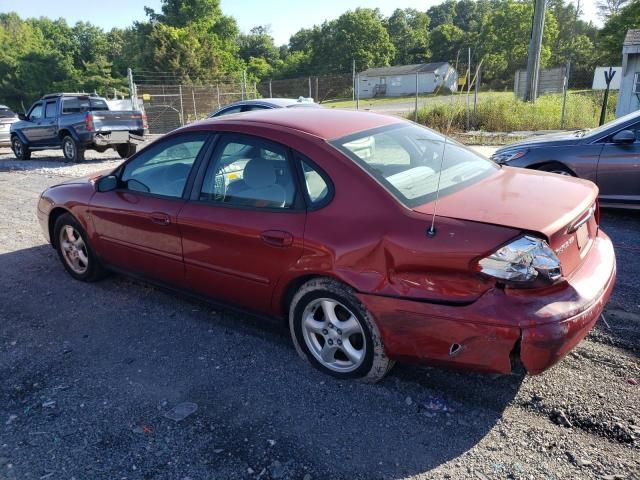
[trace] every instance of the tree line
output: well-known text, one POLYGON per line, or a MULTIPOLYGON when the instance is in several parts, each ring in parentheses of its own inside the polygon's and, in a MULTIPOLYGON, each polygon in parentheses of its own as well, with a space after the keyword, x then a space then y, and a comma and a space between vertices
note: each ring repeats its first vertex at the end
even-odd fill
MULTIPOLYGON (((0 14, 0 102, 18 108, 49 91, 127 92, 126 71, 129 66, 149 81, 156 83, 208 83, 246 71, 250 81, 351 72, 353 61, 358 71, 373 67, 448 60, 462 72, 466 69, 466 50, 472 48, 472 65, 483 63, 483 85, 496 89, 511 88, 515 70, 525 67, 533 7, 533 0, 447 0, 424 11, 413 9, 397 9, 387 18, 378 9, 360 8, 346 12, 337 18, 296 32, 286 45, 276 46, 268 25, 257 26, 246 33, 241 33, 235 19, 223 13, 219 0, 163 0, 160 12, 145 8, 147 18, 126 28, 116 28, 106 31, 88 22, 79 22, 72 26, 62 19, 36 18, 21 19, 16 13, 0 14)), ((590 83, 595 65, 619 65, 623 38, 627 29, 640 25, 640 0, 606 0, 615 5, 607 9, 606 2, 600 2, 605 22, 601 29, 581 18, 578 4, 568 0, 548 0, 542 51, 542 67, 564 65, 567 60, 572 61, 572 78, 590 83)))

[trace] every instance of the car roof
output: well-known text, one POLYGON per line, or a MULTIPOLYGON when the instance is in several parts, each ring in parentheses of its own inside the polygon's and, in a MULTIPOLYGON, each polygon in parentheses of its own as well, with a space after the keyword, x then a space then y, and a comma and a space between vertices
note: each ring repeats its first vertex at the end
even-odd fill
POLYGON ((276 108, 276 109, 246 112, 239 115, 224 116, 211 118, 194 124, 201 128, 209 125, 213 127, 225 125, 235 126, 243 124, 259 124, 283 127, 297 130, 328 140, 338 138, 362 131, 393 124, 403 123, 408 121, 392 116, 367 112, 336 109, 276 108))

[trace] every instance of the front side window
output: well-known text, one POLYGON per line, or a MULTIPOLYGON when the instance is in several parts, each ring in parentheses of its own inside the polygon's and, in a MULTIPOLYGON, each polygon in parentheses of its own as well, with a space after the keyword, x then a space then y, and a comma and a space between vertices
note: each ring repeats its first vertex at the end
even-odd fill
POLYGON ((43 107, 41 103, 39 103, 34 106, 31 111, 29 116, 30 120, 38 120, 43 118, 43 107))
POLYGON ((142 152, 124 166, 120 179, 125 188, 130 190, 177 198, 182 197, 191 168, 203 147, 208 137, 207 133, 191 133, 178 136, 160 144, 153 146, 142 152))
POLYGON ((293 207, 295 195, 295 182, 285 147, 254 137, 233 135, 222 138, 206 171, 199 199, 204 201, 256 208, 277 208, 285 209, 293 207))
POLYGON ((435 197, 439 184, 440 196, 447 195, 489 176, 499 168, 496 164, 473 152, 457 142, 429 129, 413 124, 399 124, 366 131, 329 142, 357 163, 386 188, 401 202, 410 208, 432 201, 435 197))

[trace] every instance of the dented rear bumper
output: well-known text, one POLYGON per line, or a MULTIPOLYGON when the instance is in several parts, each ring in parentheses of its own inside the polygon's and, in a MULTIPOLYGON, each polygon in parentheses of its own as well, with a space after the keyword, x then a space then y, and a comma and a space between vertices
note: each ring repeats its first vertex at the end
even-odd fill
POLYGON ((543 291, 493 289, 471 304, 459 306, 444 305, 358 293, 359 298, 376 319, 388 354, 391 358, 496 373, 511 373, 513 361, 520 361, 530 374, 538 374, 555 364, 586 336, 599 317, 612 291, 616 274, 615 256, 611 240, 600 231, 579 269, 575 271, 563 286, 543 291))

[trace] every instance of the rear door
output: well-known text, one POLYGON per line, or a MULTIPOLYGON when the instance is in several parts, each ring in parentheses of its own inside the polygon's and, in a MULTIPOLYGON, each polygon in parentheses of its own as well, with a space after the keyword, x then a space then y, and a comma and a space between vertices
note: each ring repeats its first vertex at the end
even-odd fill
POLYGON ((106 262, 122 269, 174 285, 181 285, 184 280, 184 270, 180 232, 178 226, 178 215, 185 203, 184 196, 192 177, 194 166, 202 158, 211 135, 203 132, 191 132, 172 136, 157 142, 140 152, 123 165, 118 173, 120 186, 112 192, 96 192, 91 201, 91 209, 100 257, 106 262))
POLYGON ((287 148, 258 137, 243 135, 225 134, 220 136, 212 157, 203 169, 202 179, 195 186, 191 199, 180 212, 178 222, 182 233, 184 257, 187 279, 191 289, 209 296, 261 312, 268 312, 274 288, 280 278, 302 255, 306 212, 301 194, 298 188, 293 163, 287 148))
POLYGON ((60 145, 60 140, 57 135, 58 102, 59 101, 55 100, 49 100, 45 102, 44 117, 41 122, 40 129, 40 143, 43 145, 60 145))
POLYGON ((600 190, 600 196, 603 201, 613 204, 640 204, 640 122, 623 128, 635 132, 636 142, 628 144, 614 144, 611 139, 619 130, 613 132, 603 140, 604 144, 599 159, 597 173, 597 183, 600 190))

